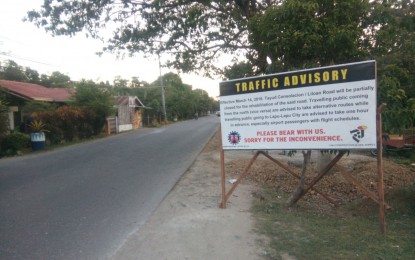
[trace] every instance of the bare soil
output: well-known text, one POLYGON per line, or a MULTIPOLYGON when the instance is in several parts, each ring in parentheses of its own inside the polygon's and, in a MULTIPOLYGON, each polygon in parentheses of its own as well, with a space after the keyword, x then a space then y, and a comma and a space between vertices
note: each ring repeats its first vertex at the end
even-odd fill
MULTIPOLYGON (((252 167, 248 178, 258 185, 266 185, 283 191, 291 194, 298 185, 299 180, 289 174, 283 169, 268 159, 264 157, 258 159, 252 167)), ((360 153, 352 153, 343 157, 338 163, 344 171, 348 172, 361 184, 373 193, 378 194, 378 184, 377 161, 374 157, 360 153)), ((337 205, 344 204, 367 197, 355 185, 345 179, 335 168, 319 182, 314 186, 320 191, 326 194, 335 201, 337 205)), ((388 159, 384 159, 384 188, 386 193, 390 190, 410 186, 415 180, 415 168, 400 165, 388 159)), ((273 157, 284 163, 300 175, 302 164, 302 154, 299 153, 292 157, 282 156, 276 152, 273 152, 273 157)), ((244 159, 236 159, 227 164, 227 170, 232 176, 236 176, 244 170, 246 164, 244 159)), ((314 203, 316 207, 329 203, 322 196, 311 190, 303 199, 309 203, 314 203)), ((310 170, 307 174, 306 183, 310 183, 317 175, 316 166, 317 157, 319 152, 314 150, 310 170)))
POLYGON ((251 182, 241 184, 230 199, 226 209, 218 208, 221 200, 221 179, 218 135, 215 135, 193 164, 163 201, 145 224, 140 227, 138 231, 130 236, 124 244, 110 259, 202 259, 211 259, 226 260, 231 259, 250 260, 261 259, 265 253, 264 249, 268 243, 265 237, 260 236, 254 232, 254 221, 250 212, 252 194, 258 188, 251 182))

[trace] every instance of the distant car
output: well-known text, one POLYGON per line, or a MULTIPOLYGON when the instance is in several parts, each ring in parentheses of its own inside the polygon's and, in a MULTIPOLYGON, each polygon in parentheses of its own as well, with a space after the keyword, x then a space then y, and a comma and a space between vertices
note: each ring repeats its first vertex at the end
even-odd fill
POLYGON ((220 116, 220 111, 216 111, 216 114, 219 118, 220 116))

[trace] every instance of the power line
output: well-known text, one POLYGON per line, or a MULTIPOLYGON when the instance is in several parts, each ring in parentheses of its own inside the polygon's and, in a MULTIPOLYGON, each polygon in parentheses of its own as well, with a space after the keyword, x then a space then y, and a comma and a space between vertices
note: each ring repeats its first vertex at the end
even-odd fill
POLYGON ((37 61, 27 58, 21 57, 11 54, 4 52, 0 52, 0 55, 10 57, 17 59, 23 60, 31 62, 40 64, 53 67, 58 67, 58 66, 51 64, 43 62, 37 61))
MULTIPOLYGON (((18 59, 31 62, 48 66, 57 67, 59 67, 58 66, 40 61, 39 61, 29 58, 16 55, 10 53, 10 50, 9 52, 5 52, 0 50, 0 55, 1 55, 18 59)), ((20 41, 1 35, 0 34, 0 38, 9 41, 14 42, 20 44, 25 45, 27 44, 23 43, 20 41)), ((0 45, 2 43, 1 39, 0 41, 0 45)))
POLYGON ((12 39, 5 36, 0 35, 0 39, 1 38, 5 40, 11 41, 16 43, 23 44, 23 43, 17 40, 12 39))

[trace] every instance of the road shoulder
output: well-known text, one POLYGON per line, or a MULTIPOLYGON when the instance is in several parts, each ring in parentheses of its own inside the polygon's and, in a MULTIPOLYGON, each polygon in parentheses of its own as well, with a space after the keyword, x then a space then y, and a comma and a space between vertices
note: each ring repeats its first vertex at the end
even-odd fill
POLYGON ((262 248, 266 246, 266 238, 262 237, 254 232, 254 220, 250 213, 252 194, 256 187, 251 184, 240 184, 229 201, 226 209, 219 209, 221 187, 220 182, 220 165, 218 135, 215 135, 191 167, 182 177, 145 224, 124 243, 111 259, 239 259, 261 259, 262 252, 266 252, 262 248))

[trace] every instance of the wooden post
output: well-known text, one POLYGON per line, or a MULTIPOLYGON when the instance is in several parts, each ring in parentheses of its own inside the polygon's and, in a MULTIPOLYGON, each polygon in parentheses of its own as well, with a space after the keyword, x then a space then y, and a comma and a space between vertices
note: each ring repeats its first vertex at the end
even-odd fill
POLYGON ((106 134, 109 135, 111 134, 110 123, 108 118, 106 118, 105 129, 106 134))
MULTIPOLYGON (((360 183, 359 183, 357 179, 355 178, 349 173, 344 170, 344 168, 339 165, 337 165, 336 164, 335 169, 339 171, 342 176, 348 181, 352 183, 354 185, 362 192, 378 204, 380 203, 378 198, 377 195, 369 190, 360 183)), ((385 207, 386 209, 390 209, 391 207, 385 201, 385 207)))
POLYGON ((220 208, 226 208, 226 198, 225 179, 225 163, 223 146, 222 141, 222 136, 221 127, 219 128, 220 136, 219 134, 220 142, 220 153, 221 171, 221 182, 222 192, 221 199, 220 208))
POLYGON ((293 201, 293 205, 294 204, 300 199, 318 182, 330 171, 339 160, 343 157, 346 152, 344 151, 340 151, 332 161, 323 169, 321 173, 312 180, 308 187, 305 188, 302 194, 293 201))
MULTIPOLYGON (((259 152, 260 151, 256 152, 253 158, 251 158, 248 164, 245 168, 244 170, 238 178, 231 188, 227 193, 225 197, 224 204, 229 199, 233 192, 237 187, 239 185, 243 178, 245 178, 247 174, 248 174, 251 167, 259 155, 261 153, 259 152)), ((226 205, 225 206, 226 208, 226 205)))
POLYGON ((385 211, 384 188, 384 182, 383 159, 383 149, 382 144, 383 140, 382 125, 382 119, 381 115, 382 109, 387 105, 383 102, 378 108, 376 113, 377 133, 377 145, 378 151, 377 158, 378 180, 378 188, 379 204, 380 208, 379 211, 380 229, 382 234, 385 235, 386 233, 386 226, 385 211))

